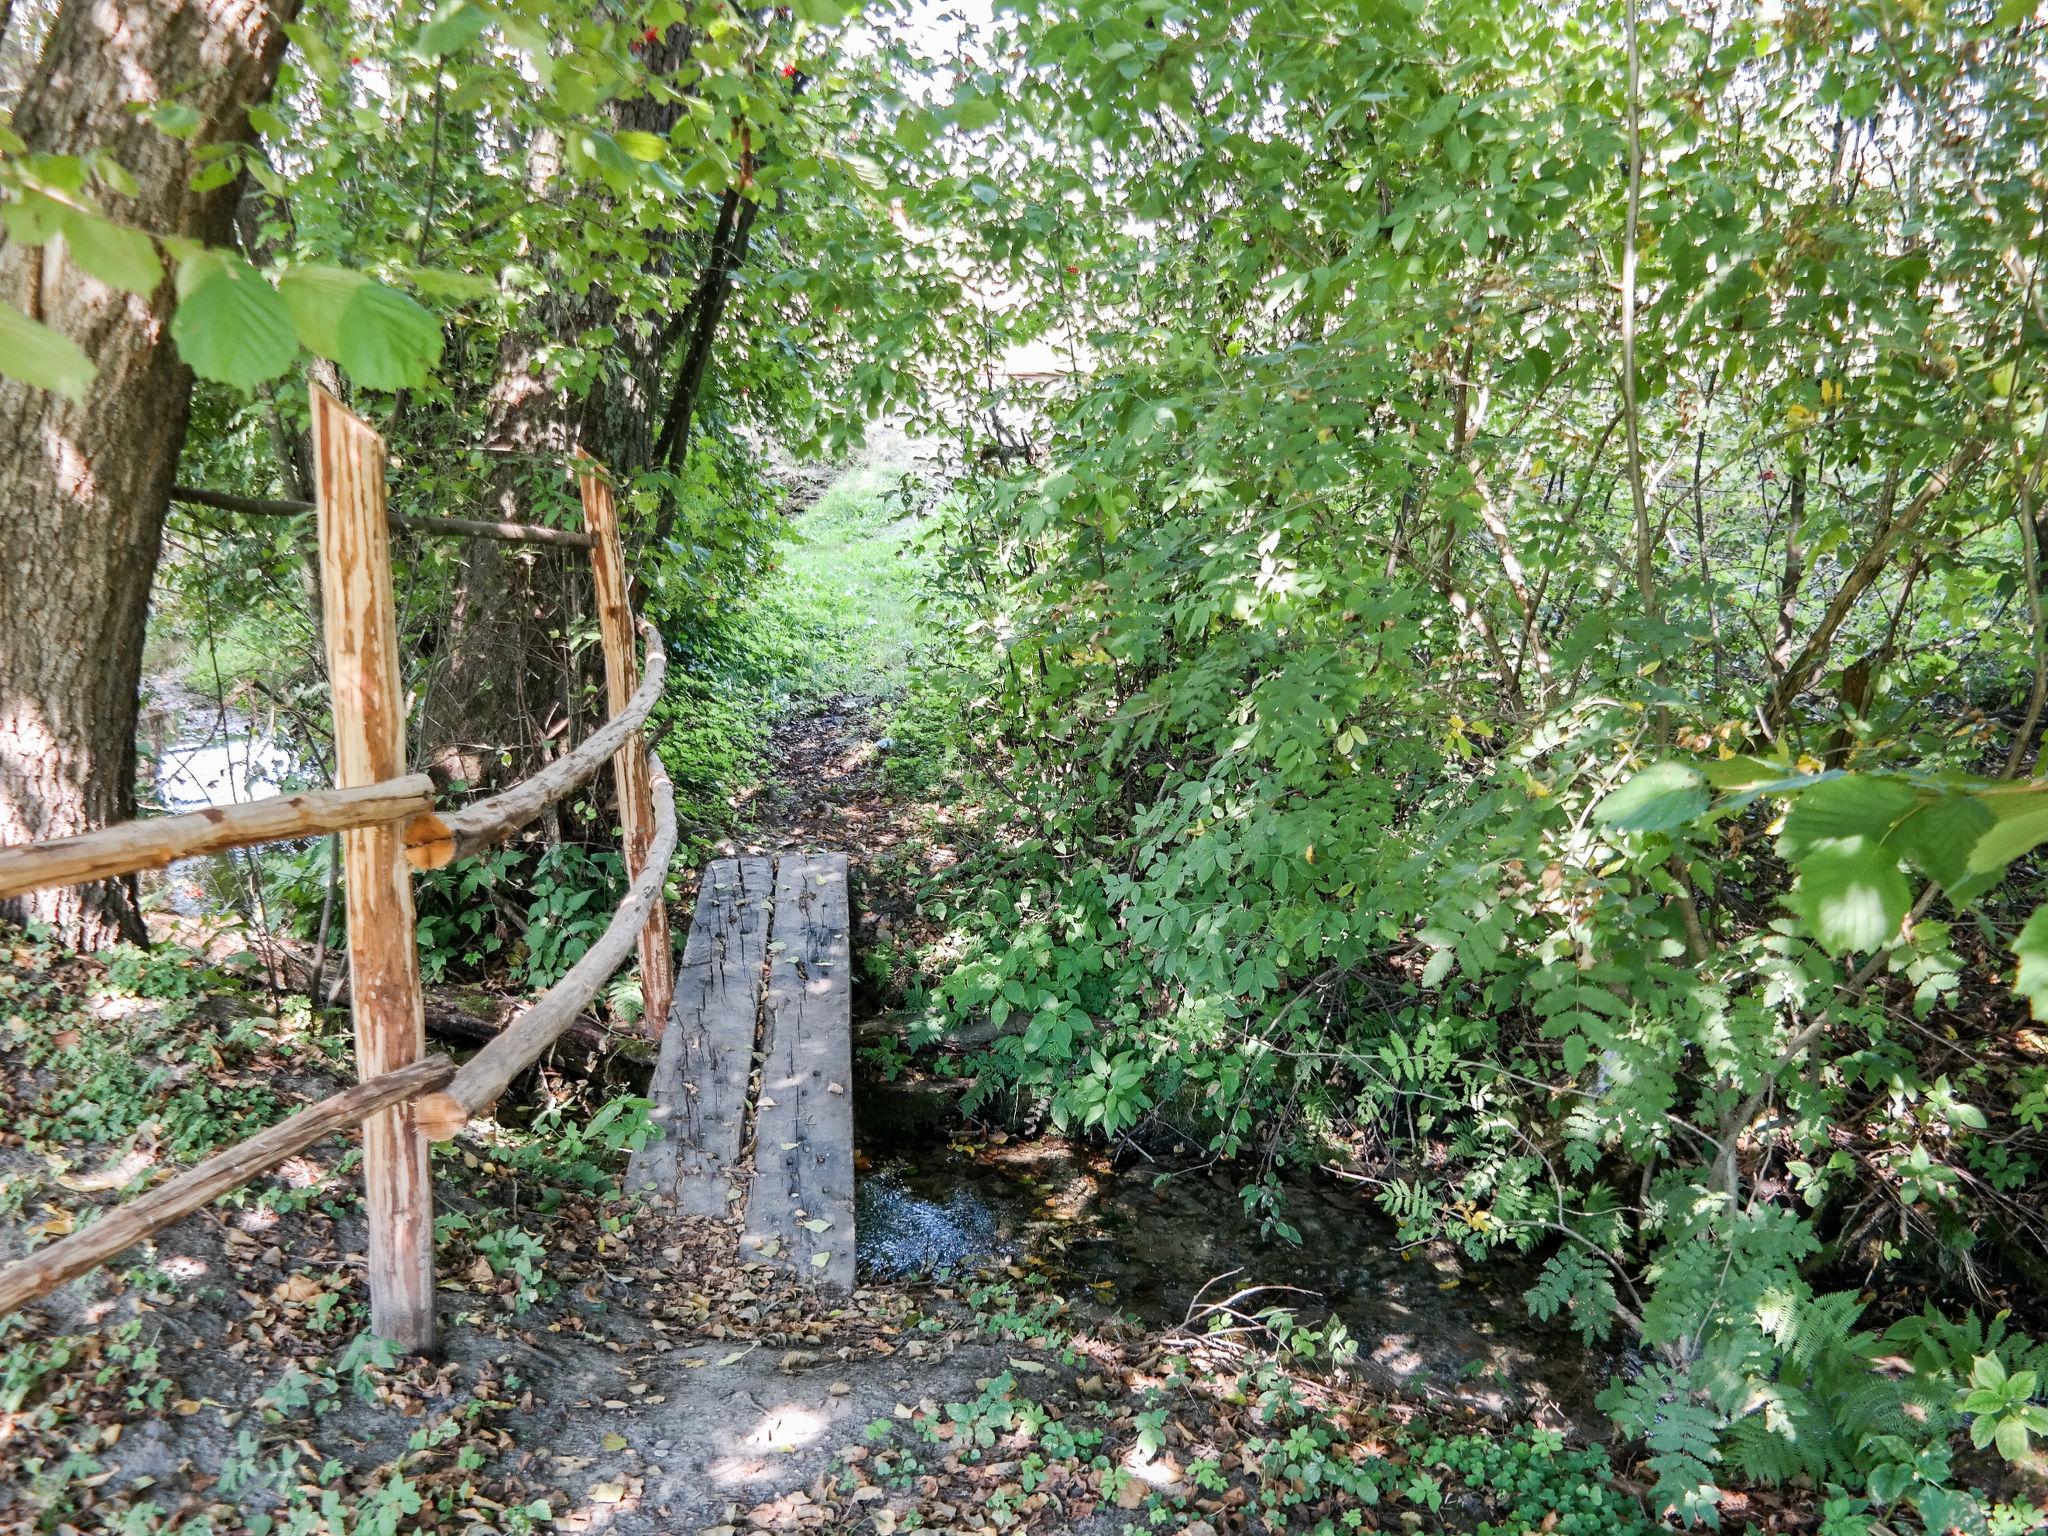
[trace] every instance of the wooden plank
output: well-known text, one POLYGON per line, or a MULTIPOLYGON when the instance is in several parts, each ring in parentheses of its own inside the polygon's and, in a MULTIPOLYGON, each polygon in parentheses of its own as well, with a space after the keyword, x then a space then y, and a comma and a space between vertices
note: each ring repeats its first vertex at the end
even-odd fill
POLYGON ((614 913, 604 932, 562 977, 459 1071, 446 1091, 429 1096, 418 1106, 418 1124, 430 1140, 452 1139, 469 1120, 490 1107, 519 1073, 527 1069, 575 1020, 631 952, 645 930, 650 910, 658 904, 676 839, 673 789, 658 761, 650 768, 656 829, 649 862, 614 913))
MULTIPOLYGON (((401 685, 385 497, 384 444, 373 430, 317 386, 310 391, 325 635, 332 695, 337 788, 394 779, 404 772, 406 701, 401 685)), ((423 1014, 410 877, 402 828, 386 824, 342 833, 358 1074, 365 1082, 410 1065, 424 1054, 423 1014)), ((379 1111, 363 1123, 372 1328, 409 1351, 431 1350, 434 1335, 433 1218, 428 1146, 409 1103, 379 1111)))
POLYGON ((446 1057, 434 1056, 362 1083, 311 1106, 118 1207, 88 1227, 0 1271, 0 1318, 8 1315, 76 1277, 111 1261, 130 1247, 252 1179, 297 1152, 386 1108, 438 1087, 452 1078, 455 1068, 446 1057))
MULTIPOLYGON (((628 578, 611 488, 598 466, 579 452, 578 483, 592 548, 593 579, 605 660, 609 712, 615 717, 628 710, 638 684, 634 617, 629 603, 628 578)), ((613 764, 628 879, 636 878, 646 865, 654 831, 647 754, 637 731, 614 753, 613 764)), ((655 901, 637 946, 646 1026, 657 1039, 664 1030, 673 995, 673 956, 665 902, 655 901)))
POLYGON ((845 854, 782 854, 776 859, 775 904, 764 1012, 762 1087, 755 1114, 755 1168, 749 1191, 742 1252, 776 1258, 830 1288, 851 1289, 854 1279, 854 1180, 851 1056, 848 863, 845 854))
POLYGON ((162 869, 179 859, 368 825, 409 820, 432 808, 435 788, 427 775, 415 775, 354 788, 290 793, 176 815, 140 819, 69 837, 0 849, 0 899, 35 889, 94 881, 147 869, 162 869))
POLYGON ((683 1214, 719 1218, 730 1216, 743 1178, 739 1166, 773 904, 773 869, 767 857, 715 860, 705 870, 650 1091, 656 1105, 651 1115, 665 1135, 632 1158, 628 1187, 673 1200, 683 1214))

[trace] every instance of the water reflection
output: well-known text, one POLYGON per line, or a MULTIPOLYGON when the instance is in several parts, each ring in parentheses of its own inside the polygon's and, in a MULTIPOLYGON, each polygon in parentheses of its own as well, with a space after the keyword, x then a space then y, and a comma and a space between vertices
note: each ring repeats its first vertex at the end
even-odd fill
MULTIPOLYGON (((146 709, 142 722, 148 774, 144 797, 151 813, 175 814, 242 803, 282 792, 300 781, 301 762, 283 740, 242 713, 208 704, 187 708, 175 692, 146 709)), ((160 872, 145 872, 140 878, 146 898, 180 918, 248 917, 248 890, 233 854, 212 854, 181 860, 160 872)))

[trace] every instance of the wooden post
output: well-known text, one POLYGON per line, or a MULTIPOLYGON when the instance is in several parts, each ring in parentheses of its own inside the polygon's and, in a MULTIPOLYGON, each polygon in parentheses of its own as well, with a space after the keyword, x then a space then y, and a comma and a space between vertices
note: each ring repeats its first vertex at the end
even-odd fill
MULTIPOLYGON (((397 778, 404 772, 406 705, 401 686, 386 507, 383 442, 373 430, 316 385, 311 400, 325 633, 333 707, 337 788, 397 778)), ((392 823, 343 833, 347 923, 359 1078, 366 1081, 408 1066, 424 1054, 423 1010, 404 828, 392 823)), ((415 1107, 410 1103, 377 1112, 363 1123, 372 1328, 410 1351, 425 1352, 434 1344, 433 1223, 428 1144, 417 1128, 415 1107)))
MULTIPOLYGON (((599 466, 579 451, 577 473, 587 531, 591 537, 593 574, 606 667, 608 709, 613 716, 625 711, 638 685, 635 628, 613 496, 599 466)), ((628 880, 636 879, 645 865, 655 830, 648 765, 641 735, 637 730, 614 754, 613 761, 628 880)), ((644 1005, 644 1026, 657 1040, 666 1026, 673 993, 671 941, 665 901, 657 898, 639 938, 638 950, 644 1005)))

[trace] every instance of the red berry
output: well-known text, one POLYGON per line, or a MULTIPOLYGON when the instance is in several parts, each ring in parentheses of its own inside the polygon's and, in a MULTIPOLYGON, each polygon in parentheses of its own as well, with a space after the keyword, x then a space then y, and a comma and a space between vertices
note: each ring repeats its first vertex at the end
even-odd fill
POLYGON ((652 43, 660 41, 660 34, 657 28, 652 27, 648 27, 643 34, 645 41, 652 43))
POLYGON ((1077 275, 1080 269, 1076 266, 1070 265, 1065 268, 1067 275, 1077 275))
POLYGON ((352 65, 360 65, 364 62, 361 56, 351 56, 350 61, 352 65))
POLYGON ((784 66, 781 72, 784 78, 794 78, 798 72, 796 66, 789 64, 784 66))

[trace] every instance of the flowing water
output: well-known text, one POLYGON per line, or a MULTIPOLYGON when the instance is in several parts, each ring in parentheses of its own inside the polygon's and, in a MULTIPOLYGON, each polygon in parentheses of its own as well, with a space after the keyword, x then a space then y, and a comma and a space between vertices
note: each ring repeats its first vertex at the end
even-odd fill
MULTIPOLYGON (((1404 1249, 1393 1226, 1360 1191, 1301 1180, 1290 1184, 1284 1218, 1301 1232, 1299 1245, 1266 1234, 1244 1210, 1233 1171, 1119 1159, 1052 1137, 906 1142, 900 1128, 871 1113, 864 1120, 856 1238, 862 1275, 875 1279, 965 1273, 997 1266, 1016 1274, 1042 1273, 1086 1315, 1128 1314, 1154 1331, 1183 1325, 1199 1305, 1235 1296, 1240 1313, 1283 1305, 1311 1324, 1339 1319, 1358 1343, 1357 1375, 1382 1388, 1494 1419, 1523 1419, 1596 1437, 1606 1429, 1593 1397, 1628 1360, 1531 1318, 1519 1296, 1534 1279, 1534 1266, 1508 1253, 1473 1264, 1447 1245, 1404 1249)), ((867 1085, 869 1101, 888 1095, 885 1085, 867 1085)))

